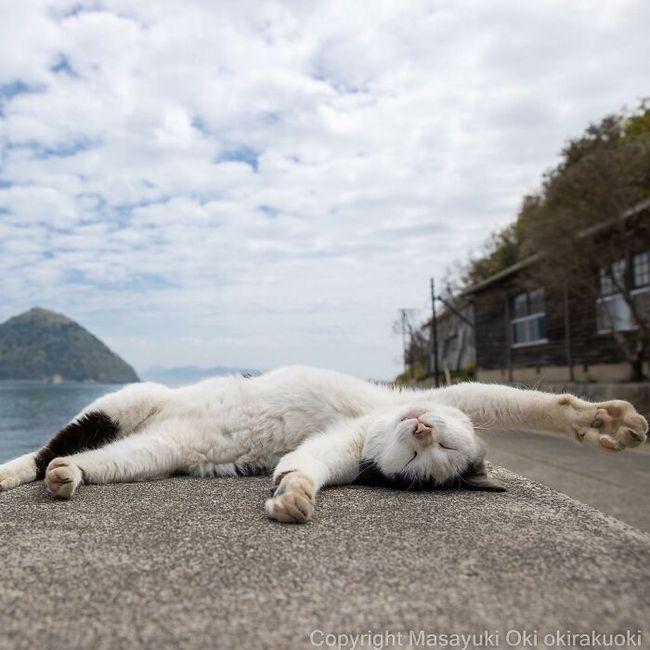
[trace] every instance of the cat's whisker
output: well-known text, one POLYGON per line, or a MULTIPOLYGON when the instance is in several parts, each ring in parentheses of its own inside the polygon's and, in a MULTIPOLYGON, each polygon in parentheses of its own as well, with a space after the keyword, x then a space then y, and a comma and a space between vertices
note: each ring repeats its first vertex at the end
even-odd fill
POLYGON ((493 429, 497 421, 496 418, 494 418, 488 421, 473 425, 474 430, 489 430, 493 429))
POLYGON ((414 461, 418 454, 417 451, 415 451, 413 456, 404 466, 400 471, 400 473, 404 472, 404 471, 408 465, 414 461))

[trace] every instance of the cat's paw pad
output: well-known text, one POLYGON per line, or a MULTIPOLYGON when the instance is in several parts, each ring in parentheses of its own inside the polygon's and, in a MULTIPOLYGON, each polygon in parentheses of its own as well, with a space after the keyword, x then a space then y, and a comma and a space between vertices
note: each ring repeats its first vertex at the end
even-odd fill
POLYGON ((645 442, 648 429, 648 423, 629 402, 617 400, 594 404, 585 422, 581 422, 574 425, 574 430, 579 441, 586 441, 595 444, 608 451, 621 451, 627 448, 635 447, 645 442))
POLYGON ((266 501, 265 508, 267 515, 271 518, 284 523, 305 523, 310 519, 313 513, 315 502, 315 491, 313 482, 309 477, 299 472, 291 472, 283 478, 273 496, 266 501))
POLYGON ((53 496, 59 498, 67 499, 72 497, 76 489, 82 480, 81 470, 71 461, 65 458, 56 458, 50 462, 46 471, 45 482, 48 492, 53 496))

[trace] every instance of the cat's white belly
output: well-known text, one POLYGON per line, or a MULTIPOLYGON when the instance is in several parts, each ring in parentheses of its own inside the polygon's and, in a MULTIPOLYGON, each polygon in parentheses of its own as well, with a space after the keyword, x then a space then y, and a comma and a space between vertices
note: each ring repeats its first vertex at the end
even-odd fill
POLYGON ((282 455, 280 454, 263 457, 255 458, 247 454, 244 454, 237 458, 235 462, 225 463, 214 462, 209 460, 200 460, 190 465, 187 472, 191 475, 203 478, 218 477, 252 476, 256 475, 271 474, 282 455))
POLYGON ((283 418, 269 417, 253 411, 245 418, 213 417, 200 421, 195 418, 192 431, 188 431, 186 442, 187 471, 192 475, 204 477, 247 475, 270 473, 278 462, 281 456, 297 447, 313 431, 307 426, 287 427, 283 418))

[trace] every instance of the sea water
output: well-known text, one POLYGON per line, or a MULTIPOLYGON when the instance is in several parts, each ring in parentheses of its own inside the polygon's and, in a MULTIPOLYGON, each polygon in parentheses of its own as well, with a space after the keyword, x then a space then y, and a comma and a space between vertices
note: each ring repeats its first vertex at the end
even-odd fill
POLYGON ((110 384, 67 382, 54 384, 32 381, 0 381, 0 463, 38 448, 88 404, 101 395, 119 389, 120 385, 110 384))

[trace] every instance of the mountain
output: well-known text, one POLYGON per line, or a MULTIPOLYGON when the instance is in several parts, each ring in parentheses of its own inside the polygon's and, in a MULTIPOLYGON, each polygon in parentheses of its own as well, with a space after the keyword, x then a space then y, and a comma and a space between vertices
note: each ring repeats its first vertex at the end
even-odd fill
POLYGON ((260 374, 258 370, 242 368, 226 367, 219 366, 210 368, 203 368, 195 366, 172 367, 171 368, 153 367, 143 373, 143 377, 147 380, 154 381, 168 385, 181 385, 193 383, 209 377, 239 375, 250 375, 254 376, 260 374))
POLYGON ((93 381, 111 383, 126 383, 139 381, 134 369, 113 352, 95 336, 77 323, 63 315, 41 308, 34 308, 0 324, 0 379, 62 380, 93 381))

